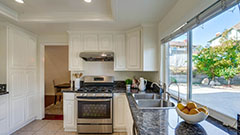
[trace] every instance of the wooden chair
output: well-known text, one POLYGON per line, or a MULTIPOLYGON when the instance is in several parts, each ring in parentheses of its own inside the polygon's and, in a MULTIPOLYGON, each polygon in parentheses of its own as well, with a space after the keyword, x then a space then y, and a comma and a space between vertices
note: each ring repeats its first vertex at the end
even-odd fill
POLYGON ((55 93, 54 103, 56 106, 57 99, 59 95, 59 101, 61 101, 62 95, 61 89, 57 87, 56 86, 55 80, 53 80, 53 84, 55 93))

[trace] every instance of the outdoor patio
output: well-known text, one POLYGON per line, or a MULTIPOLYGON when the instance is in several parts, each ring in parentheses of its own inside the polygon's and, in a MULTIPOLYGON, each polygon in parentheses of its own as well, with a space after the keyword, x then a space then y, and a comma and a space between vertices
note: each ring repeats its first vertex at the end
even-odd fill
MULTIPOLYGON (((231 117, 236 118, 238 113, 240 113, 240 107, 239 102, 240 104, 240 86, 232 86, 231 88, 223 86, 218 86, 214 87, 198 85, 193 85, 192 88, 192 100, 195 102, 199 103, 224 114, 231 117)), ((186 99, 187 91, 187 84, 180 84, 180 89, 181 97, 186 99)), ((177 87, 173 85, 171 87, 171 92, 175 95, 177 95, 177 87)))

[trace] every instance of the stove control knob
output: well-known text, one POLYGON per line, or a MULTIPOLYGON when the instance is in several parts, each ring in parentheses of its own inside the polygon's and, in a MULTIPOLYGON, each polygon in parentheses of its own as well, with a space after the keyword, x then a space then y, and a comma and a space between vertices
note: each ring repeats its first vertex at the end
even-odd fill
POLYGON ((103 92, 102 96, 106 95, 104 94, 103 92))
POLYGON ((81 96, 83 96, 82 92, 80 95, 81 96))
POLYGON ((83 95, 83 96, 87 96, 87 93, 86 93, 84 94, 83 95))
POLYGON ((93 95, 94 96, 96 96, 95 92, 93 95))

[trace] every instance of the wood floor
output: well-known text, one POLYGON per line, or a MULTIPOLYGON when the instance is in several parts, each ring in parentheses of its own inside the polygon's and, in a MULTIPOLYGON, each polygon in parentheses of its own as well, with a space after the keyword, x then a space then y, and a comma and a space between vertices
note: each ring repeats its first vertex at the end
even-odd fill
MULTIPOLYGON (((31 123, 27 125, 21 129, 12 134, 13 135, 77 135, 77 133, 73 132, 64 132, 63 125, 63 121, 61 120, 36 120, 31 123)), ((111 135, 128 135, 125 133, 115 133, 111 135)), ((83 135, 85 134, 81 134, 79 135, 83 135)), ((89 133, 88 135, 90 135, 89 133)), ((94 135, 96 135, 95 133, 94 135)), ((102 133, 101 135, 103 135, 102 133)), ((109 135, 108 133, 107 135, 109 135)))

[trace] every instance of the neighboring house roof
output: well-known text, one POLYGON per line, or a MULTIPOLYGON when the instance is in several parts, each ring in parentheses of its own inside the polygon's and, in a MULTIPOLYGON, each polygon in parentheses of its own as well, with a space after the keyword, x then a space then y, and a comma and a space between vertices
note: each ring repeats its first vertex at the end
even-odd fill
MULTIPOLYGON (((238 23, 232 27, 233 28, 227 29, 230 31, 234 29, 236 30, 240 30, 240 22, 238 23)), ((210 43, 222 36, 222 34, 221 34, 217 36, 216 36, 212 39, 208 41, 210 43)))

